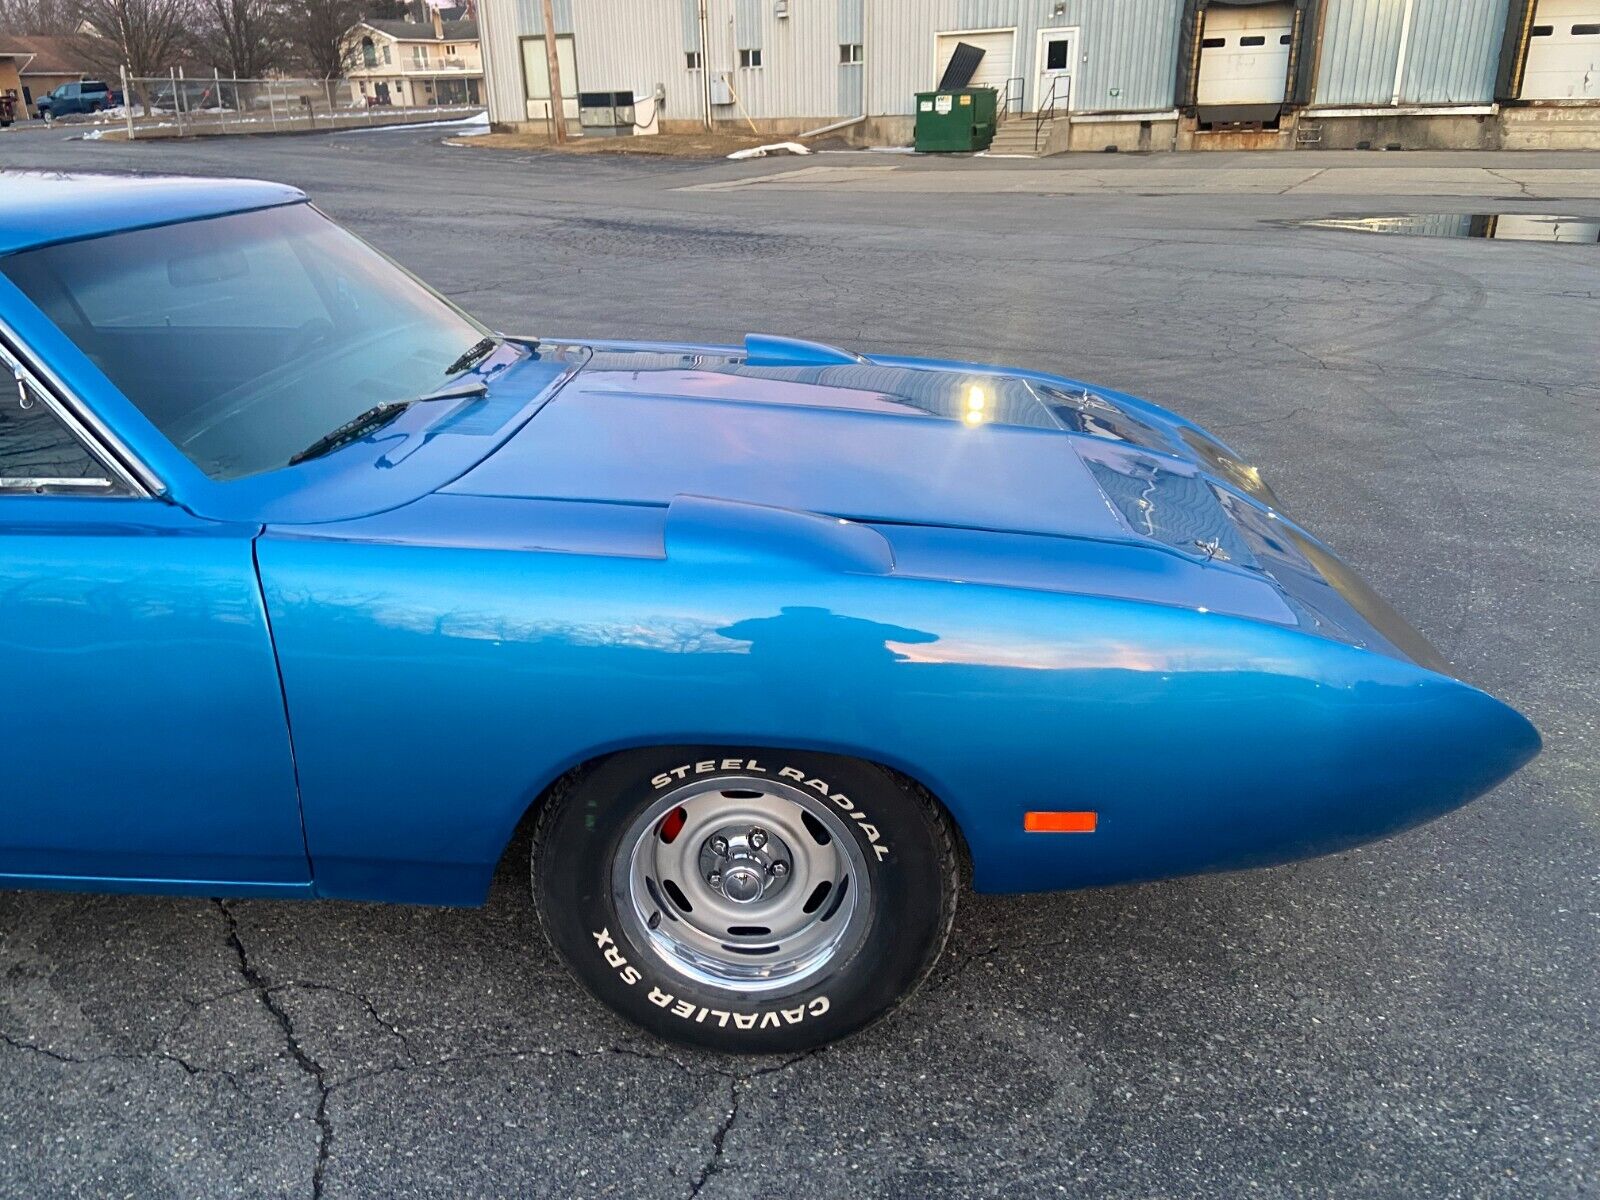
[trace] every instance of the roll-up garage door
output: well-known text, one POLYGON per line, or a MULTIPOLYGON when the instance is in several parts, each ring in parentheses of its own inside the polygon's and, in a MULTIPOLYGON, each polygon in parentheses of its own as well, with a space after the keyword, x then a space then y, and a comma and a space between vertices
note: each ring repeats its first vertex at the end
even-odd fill
POLYGON ((1293 6, 1269 4, 1246 7, 1211 5, 1204 12, 1196 103, 1201 121, 1270 121, 1279 115, 1285 96, 1294 25, 1293 6))
POLYGON ((983 50, 984 54, 969 85, 973 87, 992 87, 1005 96, 1008 82, 1014 74, 1015 46, 1015 30, 1007 29, 975 33, 940 34, 937 39, 935 80, 942 76, 958 44, 965 43, 983 50))
POLYGON ((1600 0, 1538 0, 1530 34, 1521 97, 1525 99, 1563 100, 1600 99, 1600 0))

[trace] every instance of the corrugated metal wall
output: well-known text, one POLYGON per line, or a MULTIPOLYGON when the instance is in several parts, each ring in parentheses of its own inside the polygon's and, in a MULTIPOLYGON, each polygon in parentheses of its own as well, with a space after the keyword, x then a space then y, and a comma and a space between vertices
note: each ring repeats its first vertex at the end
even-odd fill
MULTIPOLYGON (((1497 58, 1506 21, 1507 0, 1411 0, 1412 12, 1399 100, 1407 104, 1482 104, 1492 101, 1497 58)), ((1314 99, 1318 105, 1384 106, 1393 100, 1406 0, 1325 0, 1326 12, 1314 99)))
MULTIPOLYGON (((522 37, 543 34, 543 23, 539 0, 479 0, 478 13, 485 70, 488 114, 492 121, 522 122, 527 119, 520 41, 522 37)), ((573 33, 573 0, 552 0, 558 33, 573 33)), ((564 89, 571 90, 563 80, 564 89)))
MULTIPOLYGON (((836 5, 814 0, 789 0, 787 17, 777 17, 775 0, 707 0, 708 38, 705 61, 714 74, 726 74, 744 107, 753 117, 831 118, 860 112, 859 107, 841 110, 840 103, 851 95, 842 85, 841 72, 859 77, 863 68, 839 65, 839 34, 843 13, 836 5), (763 53, 759 69, 740 69, 738 50, 757 48, 763 53)), ((688 69, 684 53, 698 44, 697 0, 583 0, 575 49, 585 90, 631 89, 645 95, 659 82, 668 92, 662 115, 669 119, 698 119, 701 115, 699 76, 688 69)), ((737 121, 742 113, 736 105, 717 108, 718 117, 737 121)), ((508 0, 485 0, 492 5, 508 0)))
MULTIPOLYGON (((855 115, 863 113, 865 69, 864 64, 841 65, 838 71, 838 89, 836 112, 842 115, 855 115)), ((837 0, 838 12, 837 39, 840 46, 862 44, 864 36, 864 0, 837 0)))
POLYGON ((1509 0, 1417 0, 1402 90, 1402 102, 1421 104, 1482 104, 1491 102, 1509 0))
MULTIPOLYGON (((1039 29, 1070 26, 1080 31, 1073 109, 1090 112, 1163 111, 1171 108, 1183 0, 1063 0, 1059 16, 1050 0, 788 0, 786 17, 779 19, 775 0, 707 0, 709 35, 705 59, 712 72, 727 73, 746 110, 755 117, 833 120, 860 114, 864 102, 873 115, 911 114, 915 92, 937 85, 936 40, 938 33, 987 29, 1016 29, 1016 66, 1030 107, 1035 99, 1039 29), (865 44, 865 65, 840 64, 838 46, 858 41, 865 44), (737 49, 760 47, 764 64, 758 69, 739 69, 737 49)), ((690 120, 700 117, 699 76, 688 70, 684 53, 698 44, 697 0, 581 0, 575 42, 580 82, 585 90, 628 88, 645 95, 659 83, 666 87, 665 118, 690 120)), ((1413 7, 1401 99, 1408 104, 1482 104, 1490 101, 1509 0, 1409 0, 1413 7)), ((1405 0, 1326 0, 1314 103, 1322 105, 1387 106, 1393 93, 1405 0)), ((524 120, 522 68, 517 38, 540 32, 539 0, 480 0, 491 119, 524 120)), ((555 0, 561 31, 570 30, 575 0, 555 0)), ((727 106, 717 115, 736 120, 740 109, 727 106)))
POLYGON ((1044 0, 897 0, 869 5, 867 47, 870 105, 874 114, 911 114, 915 92, 936 87, 935 37, 942 32, 1007 28, 1018 30, 1014 70, 1023 80, 1028 106, 1033 105, 1038 73, 1038 33, 1041 28, 1076 27, 1079 31, 1079 63, 1073 86, 1073 109, 1092 111, 1147 111, 1171 109, 1182 0, 1065 0, 1059 17, 1044 0))
MULTIPOLYGON (((689 70, 685 52, 697 48, 700 33, 695 0, 582 0, 574 46, 580 78, 586 91, 632 89, 637 97, 651 96, 658 83, 666 88, 666 101, 659 114, 666 119, 699 119, 702 114, 699 74, 689 70)), ((716 60, 716 30, 711 27, 712 59, 716 60)), ((639 109, 640 120, 648 116, 648 108, 639 109)))

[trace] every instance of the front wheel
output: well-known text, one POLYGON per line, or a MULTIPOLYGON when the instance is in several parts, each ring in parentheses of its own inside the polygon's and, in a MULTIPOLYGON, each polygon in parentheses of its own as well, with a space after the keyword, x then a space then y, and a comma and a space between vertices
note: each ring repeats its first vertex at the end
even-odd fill
POLYGON ((549 797, 536 820, 532 866, 535 901, 551 944, 590 990, 622 1015, 667 1040, 736 1053, 780 1053, 810 1048, 845 1036, 883 1016, 905 999, 932 969, 950 931, 957 890, 957 860, 950 823, 931 797, 909 782, 867 762, 829 755, 723 747, 681 747, 623 752, 605 760, 549 797))

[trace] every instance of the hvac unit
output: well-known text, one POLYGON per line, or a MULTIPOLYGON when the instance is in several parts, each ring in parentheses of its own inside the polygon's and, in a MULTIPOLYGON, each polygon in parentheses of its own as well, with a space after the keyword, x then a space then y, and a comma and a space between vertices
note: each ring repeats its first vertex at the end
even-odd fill
POLYGON ((628 91, 581 92, 578 97, 580 125, 585 136, 606 137, 631 136, 634 130, 635 116, 634 92, 628 91))

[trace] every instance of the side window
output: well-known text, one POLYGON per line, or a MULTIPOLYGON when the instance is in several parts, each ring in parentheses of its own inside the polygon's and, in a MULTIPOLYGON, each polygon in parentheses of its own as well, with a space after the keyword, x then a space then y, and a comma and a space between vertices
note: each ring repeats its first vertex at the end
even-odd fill
POLYGON ((22 492, 31 493, 114 494, 121 490, 113 481, 112 475, 86 448, 31 387, 23 384, 21 394, 7 369, 0 367, 4 390, 0 392, 0 495, 22 492))

